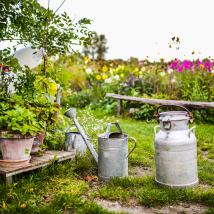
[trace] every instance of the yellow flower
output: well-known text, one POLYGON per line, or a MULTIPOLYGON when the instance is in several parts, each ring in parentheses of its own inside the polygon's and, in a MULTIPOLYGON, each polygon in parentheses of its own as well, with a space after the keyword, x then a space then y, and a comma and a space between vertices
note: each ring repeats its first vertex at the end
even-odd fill
POLYGON ((102 77, 103 80, 105 80, 109 77, 105 74, 103 74, 102 77))
POLYGON ((24 203, 19 206, 24 209, 24 207, 25 209, 27 205, 26 204, 26 203, 24 203))
POLYGON ((32 192, 35 190, 33 188, 28 188, 30 189, 27 191, 32 192))
POLYGON ((107 72, 108 70, 108 68, 105 64, 102 69, 103 72, 107 72))
POLYGON ((121 76, 119 77, 124 78, 124 74, 123 73, 119 75, 121 76))
POLYGON ((84 61, 86 65, 87 64, 90 62, 90 58, 88 57, 84 57, 84 61))
POLYGON ((2 203, 2 208, 5 209, 7 208, 7 206, 4 200, 2 203))
POLYGON ((96 75, 96 78, 98 81, 101 80, 101 75, 96 75))

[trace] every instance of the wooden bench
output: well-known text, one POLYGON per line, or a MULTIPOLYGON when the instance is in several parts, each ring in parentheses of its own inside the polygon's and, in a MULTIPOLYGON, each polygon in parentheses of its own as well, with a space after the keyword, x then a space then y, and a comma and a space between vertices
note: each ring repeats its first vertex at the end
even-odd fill
POLYGON ((155 105, 179 105, 187 107, 196 108, 214 108, 214 102, 202 102, 190 101, 172 100, 163 100, 159 99, 145 98, 129 96, 117 94, 109 93, 107 93, 106 96, 107 97, 115 99, 118 101, 117 114, 120 115, 122 111, 122 104, 123 100, 129 101, 133 101, 137 102, 150 104, 155 105))
POLYGON ((53 163, 53 161, 56 161, 61 162, 65 160, 74 159, 75 157, 75 150, 71 152, 63 151, 46 151, 44 154, 40 155, 32 155, 30 162, 27 166, 23 167, 19 167, 13 168, 4 167, 0 166, 0 175, 7 184, 13 183, 12 182, 12 177, 15 175, 20 174, 25 172, 30 171, 43 167, 47 166, 53 163))

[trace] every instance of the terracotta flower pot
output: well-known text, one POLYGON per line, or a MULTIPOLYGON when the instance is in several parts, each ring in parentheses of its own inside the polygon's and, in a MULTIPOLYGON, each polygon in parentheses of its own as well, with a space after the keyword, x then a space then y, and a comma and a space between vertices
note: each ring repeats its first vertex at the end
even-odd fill
POLYGON ((40 151, 40 147, 43 143, 45 138, 45 132, 39 132, 41 133, 37 133, 34 139, 33 145, 31 150, 31 154, 36 154, 40 151))
POLYGON ((20 134, 16 134, 5 132, 1 132, 0 135, 0 148, 3 160, 0 160, 0 165, 4 165, 10 163, 8 164, 12 166, 10 167, 15 167, 17 163, 23 163, 20 165, 25 165, 29 163, 30 159, 30 153, 33 143, 34 137, 30 136, 24 136, 20 134))

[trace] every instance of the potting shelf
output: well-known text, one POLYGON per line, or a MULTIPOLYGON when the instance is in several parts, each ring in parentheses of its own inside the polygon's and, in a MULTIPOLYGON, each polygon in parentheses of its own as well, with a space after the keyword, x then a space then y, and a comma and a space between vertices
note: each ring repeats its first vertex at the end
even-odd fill
POLYGON ((39 155, 32 155, 31 158, 30 162, 28 165, 20 167, 13 168, 5 167, 0 166, 0 176, 4 179, 6 183, 12 183, 12 177, 15 175, 20 174, 25 172, 34 170, 39 168, 44 167, 49 165, 55 161, 61 162, 65 160, 74 159, 75 157, 75 150, 70 152, 64 151, 51 151, 49 150, 44 153, 45 154, 39 155))

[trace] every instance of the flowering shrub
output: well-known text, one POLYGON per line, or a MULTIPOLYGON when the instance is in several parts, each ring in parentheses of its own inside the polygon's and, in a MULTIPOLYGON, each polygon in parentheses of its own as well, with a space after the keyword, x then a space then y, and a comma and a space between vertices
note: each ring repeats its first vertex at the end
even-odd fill
MULTIPOLYGON (((175 61, 172 61, 169 67, 174 70, 178 71, 179 72, 183 72, 184 70, 188 70, 194 72, 196 70, 204 70, 206 71, 211 72, 213 65, 213 63, 208 59, 206 59, 202 61, 198 59, 199 60, 193 61, 187 60, 181 61, 177 59, 173 60, 175 61)), ((213 74, 213 71, 212 72, 213 74)))
MULTIPOLYGON (((150 62, 147 60, 140 60, 133 58, 127 61, 119 60, 93 61, 88 58, 78 59, 78 62, 72 61, 73 65, 67 67, 70 67, 70 72, 75 73, 82 81, 77 90, 75 81, 70 86, 69 96, 73 99, 68 98, 64 99, 64 104, 84 107, 90 104, 93 108, 98 107, 111 109, 115 111, 116 107, 115 103, 108 99, 104 99, 106 93, 116 93, 133 96, 154 97, 164 97, 168 99, 199 101, 214 101, 214 75, 213 60, 209 59, 197 60, 183 60, 175 59, 169 62, 165 62, 162 58, 159 62, 150 62), (73 68, 76 63, 80 69, 77 71, 73 68)), ((140 108, 139 103, 125 103, 126 108, 135 107, 140 108)), ((141 108, 142 111, 136 114, 136 117, 147 117, 145 113, 145 109, 141 108)), ((68 58, 62 62, 65 64, 72 59, 68 58)), ((66 96, 68 96, 68 90, 66 90, 66 96)))

